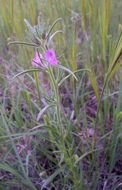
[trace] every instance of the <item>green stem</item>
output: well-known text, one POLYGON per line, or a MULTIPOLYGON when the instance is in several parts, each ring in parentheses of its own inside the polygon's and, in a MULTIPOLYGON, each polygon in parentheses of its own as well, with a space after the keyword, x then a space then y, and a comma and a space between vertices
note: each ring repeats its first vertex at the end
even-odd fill
POLYGON ((73 177, 74 189, 78 189, 79 185, 82 190, 83 188, 83 184, 81 184, 79 179, 76 167, 74 165, 74 161, 72 157, 73 156, 69 154, 67 148, 66 150, 65 139, 64 130, 61 117, 60 106, 60 100, 58 88, 58 84, 55 78, 52 67, 51 68, 49 65, 48 70, 50 77, 52 85, 54 91, 54 95, 56 99, 56 111, 57 117, 58 127, 57 129, 61 132, 59 133, 60 139, 60 144, 58 144, 58 146, 62 154, 63 152, 64 156, 64 159, 71 172, 73 177))
POLYGON ((37 91, 40 105, 41 107, 41 101, 40 88, 39 80, 38 73, 36 72, 34 72, 34 76, 35 78, 37 91))
POLYGON ((49 73, 51 80, 55 95, 56 101, 56 107, 57 115, 57 119, 59 126, 58 125, 60 132, 61 130, 61 134, 63 134, 63 130, 61 118, 60 111, 60 100, 59 96, 58 85, 53 72, 52 68, 50 66, 48 67, 49 73))
MULTIPOLYGON (((96 114, 95 127, 94 128, 95 132, 96 132, 97 125, 99 110, 100 112, 101 103, 103 95, 107 82, 107 80, 106 80, 103 87, 100 97, 98 104, 97 113, 96 114)), ((94 137, 94 142, 96 142, 96 139, 95 141, 96 138, 95 137, 96 135, 94 137)), ((93 133, 95 134, 96 134, 96 133, 93 133)))

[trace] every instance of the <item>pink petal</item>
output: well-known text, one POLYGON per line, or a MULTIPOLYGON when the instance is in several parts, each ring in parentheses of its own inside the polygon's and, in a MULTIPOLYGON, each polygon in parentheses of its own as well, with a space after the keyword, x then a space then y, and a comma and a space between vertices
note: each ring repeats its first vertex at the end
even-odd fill
POLYGON ((58 64, 58 61, 54 50, 52 49, 48 49, 45 53, 45 59, 49 64, 54 65, 58 64))
POLYGON ((40 58, 41 60, 42 56, 40 52, 38 56, 38 53, 36 51, 34 59, 32 61, 32 65, 36 67, 40 67, 39 66, 41 63, 40 58))

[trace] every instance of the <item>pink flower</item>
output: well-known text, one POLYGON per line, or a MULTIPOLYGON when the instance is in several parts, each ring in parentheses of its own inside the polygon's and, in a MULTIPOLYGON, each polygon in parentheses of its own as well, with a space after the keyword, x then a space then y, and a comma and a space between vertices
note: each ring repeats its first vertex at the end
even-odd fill
POLYGON ((40 52, 39 55, 36 51, 34 59, 32 61, 32 65, 36 67, 37 67, 41 66, 41 62, 42 56, 40 52))
POLYGON ((48 49, 45 53, 44 57, 45 55, 45 59, 50 65, 54 65, 58 64, 58 61, 56 57, 55 51, 52 49, 48 49))

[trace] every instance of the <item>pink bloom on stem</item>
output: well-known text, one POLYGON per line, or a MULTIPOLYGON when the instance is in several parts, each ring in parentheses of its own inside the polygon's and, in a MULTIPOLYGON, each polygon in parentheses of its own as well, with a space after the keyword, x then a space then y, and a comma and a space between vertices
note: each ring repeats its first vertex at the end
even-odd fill
POLYGON ((58 64, 58 61, 54 50, 52 49, 48 49, 45 53, 45 59, 50 65, 54 65, 58 64))
POLYGON ((39 55, 36 51, 34 59, 32 61, 32 65, 36 67, 42 66, 41 65, 41 60, 42 56, 40 52, 39 55))

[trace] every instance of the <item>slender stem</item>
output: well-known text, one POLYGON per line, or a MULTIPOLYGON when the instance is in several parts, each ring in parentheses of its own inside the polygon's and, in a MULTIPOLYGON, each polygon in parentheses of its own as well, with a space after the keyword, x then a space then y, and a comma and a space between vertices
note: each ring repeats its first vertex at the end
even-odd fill
POLYGON ((96 143, 96 130, 97 126, 98 116, 100 109, 103 95, 105 89, 108 81, 108 78, 109 74, 106 78, 106 79, 103 86, 101 94, 99 100, 97 110, 95 122, 94 131, 94 137, 92 147, 94 150, 96 143))
POLYGON ((56 112, 57 116, 58 127, 57 129, 61 132, 59 133, 60 139, 60 144, 58 144, 58 146, 61 152, 62 153, 64 154, 64 158, 67 165, 70 169, 71 172, 73 176, 74 189, 77 189, 80 185, 81 189, 83 186, 80 182, 79 178, 77 174, 77 170, 75 166, 74 165, 74 160, 72 159, 72 155, 70 155, 66 148, 65 141, 64 129, 63 126, 61 117, 60 106, 60 100, 58 88, 58 84, 55 78, 52 68, 51 69, 50 65, 48 69, 51 80, 55 95, 56 101, 56 108, 57 114, 56 112))
POLYGON ((36 84, 37 91, 39 100, 40 106, 42 105, 41 102, 41 97, 40 92, 39 81, 38 74, 39 73, 35 72, 34 73, 36 84))
POLYGON ((60 130, 63 132, 62 124, 60 112, 60 101, 58 89, 58 85, 56 79, 55 79, 53 71, 51 67, 49 65, 49 72, 52 84, 54 89, 56 100, 56 104, 57 118, 59 125, 60 130))

